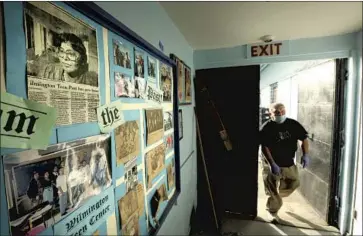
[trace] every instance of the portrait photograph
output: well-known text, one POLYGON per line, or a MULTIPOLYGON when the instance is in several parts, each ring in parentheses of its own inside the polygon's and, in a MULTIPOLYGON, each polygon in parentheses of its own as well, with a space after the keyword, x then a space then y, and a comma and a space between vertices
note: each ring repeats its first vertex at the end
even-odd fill
POLYGON ((164 114, 164 131, 167 131, 173 128, 173 112, 171 111, 165 111, 164 114))
POLYGON ((80 20, 73 17, 60 8, 53 4, 48 2, 23 2, 24 8, 24 26, 26 39, 27 73, 27 77, 60 82, 66 82, 89 86, 98 87, 98 52, 96 34, 95 29, 80 20))

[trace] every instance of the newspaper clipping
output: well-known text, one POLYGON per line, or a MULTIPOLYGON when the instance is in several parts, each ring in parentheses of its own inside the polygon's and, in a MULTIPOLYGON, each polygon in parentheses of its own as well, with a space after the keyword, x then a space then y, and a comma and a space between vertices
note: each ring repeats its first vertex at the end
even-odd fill
POLYGON ((152 180, 164 169, 165 149, 165 145, 163 144, 158 145, 158 146, 146 153, 146 158, 145 156, 146 161, 147 175, 147 179, 148 187, 149 189, 152 185, 152 180))
POLYGON ((98 59, 98 51, 97 46, 96 31, 92 28, 79 20, 71 16, 65 11, 49 2, 24 2, 24 20, 26 40, 28 92, 28 99, 52 106, 57 109, 57 118, 56 125, 65 125, 97 121, 96 109, 99 105, 98 59))
POLYGON ((48 227, 51 227, 62 220, 84 204, 91 197, 99 194, 111 185, 111 176, 109 167, 110 155, 110 135, 100 135, 67 143, 64 143, 51 146, 46 150, 29 150, 5 156, 3 168, 6 181, 5 186, 7 197, 10 219, 11 231, 12 235, 37 235, 48 227))

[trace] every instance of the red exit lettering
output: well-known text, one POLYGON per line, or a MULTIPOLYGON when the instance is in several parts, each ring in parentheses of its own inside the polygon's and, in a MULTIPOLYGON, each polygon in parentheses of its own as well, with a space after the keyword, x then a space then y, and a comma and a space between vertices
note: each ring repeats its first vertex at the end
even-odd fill
POLYGON ((251 46, 251 55, 252 57, 265 56, 279 55, 280 53, 280 48, 282 45, 282 43, 275 43, 273 44, 259 45, 251 46))

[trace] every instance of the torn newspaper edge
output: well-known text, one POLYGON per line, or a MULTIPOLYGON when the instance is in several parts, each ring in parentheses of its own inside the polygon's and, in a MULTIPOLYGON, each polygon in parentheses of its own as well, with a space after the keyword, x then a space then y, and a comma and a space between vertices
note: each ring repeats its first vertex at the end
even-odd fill
POLYGON ((54 126, 56 121, 56 109, 52 107, 22 98, 8 93, 2 92, 1 95, 1 107, 0 111, 1 121, 1 129, 0 133, 1 139, 0 147, 4 148, 39 149, 46 149, 54 126))
POLYGON ((100 129, 102 133, 108 133, 119 126, 125 122, 124 117, 122 110, 122 105, 119 99, 116 101, 112 102, 104 105, 97 108, 97 112, 98 124, 100 129))
POLYGON ((160 104, 161 103, 163 102, 163 91, 162 91, 154 86, 148 83, 147 85, 146 92, 146 99, 150 101, 153 101, 160 104))

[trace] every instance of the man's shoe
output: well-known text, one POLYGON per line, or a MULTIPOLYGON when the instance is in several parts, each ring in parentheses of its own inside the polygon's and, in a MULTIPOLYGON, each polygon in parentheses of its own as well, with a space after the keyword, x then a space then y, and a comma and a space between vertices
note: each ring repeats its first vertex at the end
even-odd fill
POLYGON ((268 219, 271 223, 275 224, 279 223, 280 218, 278 217, 277 212, 275 213, 268 212, 268 219))

